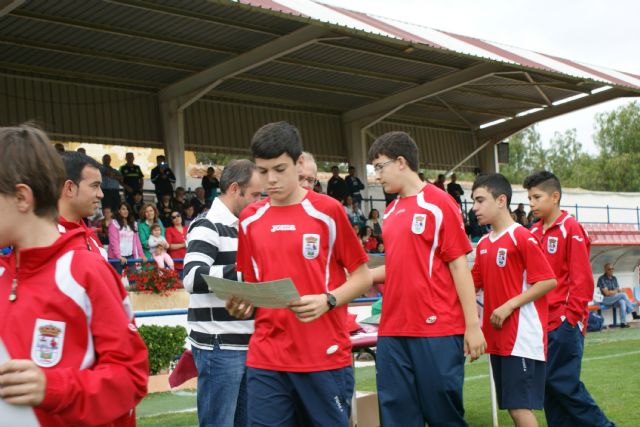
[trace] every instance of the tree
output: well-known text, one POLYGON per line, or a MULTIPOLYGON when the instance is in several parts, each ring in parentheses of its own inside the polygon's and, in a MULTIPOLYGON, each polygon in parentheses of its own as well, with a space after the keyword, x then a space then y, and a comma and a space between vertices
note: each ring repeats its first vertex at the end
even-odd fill
POLYGON ((522 130, 509 139, 509 164, 505 165, 501 167, 501 173, 507 177, 513 183, 522 183, 525 177, 537 170, 544 168, 545 155, 545 151, 542 146, 540 135, 534 126, 522 130))
POLYGON ((611 112, 605 113, 601 113, 596 116, 596 133, 594 139, 595 143, 600 149, 601 155, 609 158, 626 153, 636 153, 640 152, 640 103, 634 101, 611 112))

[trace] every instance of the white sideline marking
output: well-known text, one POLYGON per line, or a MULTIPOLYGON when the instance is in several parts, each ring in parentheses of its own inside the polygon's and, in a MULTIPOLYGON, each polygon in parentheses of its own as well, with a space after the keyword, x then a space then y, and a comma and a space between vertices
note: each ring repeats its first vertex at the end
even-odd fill
MULTIPOLYGON (((640 354, 640 350, 626 352, 609 355, 591 357, 582 359, 582 362, 586 362, 600 360, 616 358, 632 355, 640 354)), ((140 419, 144 418, 153 417, 172 414, 183 413, 189 413, 198 411, 196 407, 173 411, 168 411, 145 415, 143 416, 139 416, 140 419)), ((481 375, 477 375, 465 377, 465 382, 469 381, 469 382, 478 380, 488 378, 488 374, 483 374, 481 375)), ((366 363, 374 363, 372 362, 363 362, 366 363)))

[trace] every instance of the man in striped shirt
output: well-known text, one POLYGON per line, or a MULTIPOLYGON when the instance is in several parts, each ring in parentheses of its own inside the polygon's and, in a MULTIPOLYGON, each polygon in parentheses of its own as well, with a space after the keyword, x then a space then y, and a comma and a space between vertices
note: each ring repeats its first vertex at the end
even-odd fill
POLYGON ((202 276, 207 275, 238 281, 235 264, 238 238, 238 215, 248 205, 260 199, 262 187, 254 164, 248 160, 231 161, 225 168, 220 179, 221 196, 213 200, 211 208, 206 215, 195 220, 188 230, 183 282, 186 290, 191 294, 188 315, 190 329, 189 340, 198 372, 197 403, 200 426, 247 426, 246 397, 246 372, 245 363, 249 339, 254 330, 253 320, 239 320, 229 315, 225 308, 225 302, 210 292, 202 276))

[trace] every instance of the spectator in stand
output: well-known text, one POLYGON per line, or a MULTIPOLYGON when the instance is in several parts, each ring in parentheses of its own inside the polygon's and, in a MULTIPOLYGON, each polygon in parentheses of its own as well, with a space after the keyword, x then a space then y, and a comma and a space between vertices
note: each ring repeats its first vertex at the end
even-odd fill
POLYGON ((385 205, 387 206, 389 205, 397 198, 398 194, 396 193, 387 193, 383 188, 383 192, 385 199, 385 205))
POLYGON ((124 189, 125 199, 130 206, 132 206, 134 201, 133 199, 133 195, 138 192, 143 192, 144 176, 139 166, 133 163, 134 161, 134 154, 131 152, 127 152, 125 156, 126 163, 120 167, 120 173, 122 177, 122 185, 124 189))
POLYGON ((178 209, 175 203, 174 203, 170 194, 163 194, 157 203, 157 207, 159 215, 160 220, 165 228, 171 225, 171 212, 178 209))
POLYGON ((418 176, 421 181, 424 182, 428 182, 423 172, 419 172, 418 176))
POLYGON ((161 196, 165 194, 173 195, 173 186, 176 182, 176 178, 166 161, 166 156, 160 155, 156 157, 157 162, 157 166, 151 170, 151 180, 155 187, 155 191, 157 200, 161 200, 161 196))
POLYGON ((209 208, 209 206, 206 201, 205 196, 205 190, 201 187, 197 187, 195 191, 195 196, 191 200, 191 204, 194 209, 194 215, 198 216, 203 212, 209 208))
POLYGON ((184 210, 189 203, 186 199, 186 192, 184 187, 177 187, 175 191, 175 195, 171 201, 174 209, 183 214, 184 210))
POLYGON ((164 227, 159 217, 159 213, 156 206, 152 203, 145 203, 141 209, 141 213, 143 216, 138 223, 138 228, 140 240, 146 258, 149 259, 153 256, 149 250, 148 239, 151 234, 150 229, 153 224, 161 224, 162 234, 164 237, 164 227))
POLYGON ((362 228, 366 222, 366 218, 363 213, 361 209, 354 203, 353 198, 349 195, 347 195, 343 203, 345 211, 349 220, 352 225, 358 225, 362 228))
POLYGON ((312 191, 317 179, 317 166, 314 158, 312 154, 308 152, 303 151, 302 156, 302 163, 297 165, 299 170, 298 171, 299 182, 301 186, 305 189, 312 191))
POLYGON ((141 217, 141 213, 140 211, 143 205, 144 205, 143 194, 141 191, 137 191, 137 192, 133 194, 133 203, 131 206, 134 216, 138 221, 141 217))
POLYGON ((332 176, 329 180, 327 186, 327 194, 342 203, 344 202, 344 200, 348 193, 348 189, 344 180, 339 174, 339 170, 338 166, 332 166, 332 176))
POLYGON ((451 174, 451 180, 447 186, 447 192, 457 201, 458 205, 462 205, 461 197, 464 193, 463 189, 457 182, 457 178, 456 174, 451 174))
POLYGON ((122 266, 127 265, 128 261, 132 260, 141 259, 145 263, 148 257, 145 256, 141 244, 140 239, 136 225, 136 222, 131 210, 126 202, 121 202, 108 228, 109 240, 108 255, 109 259, 119 259, 122 266))
POLYGON ((480 225, 477 218, 475 211, 472 209, 470 209, 467 216, 468 222, 468 226, 467 233, 470 237, 471 242, 474 243, 479 241, 481 237, 490 231, 488 225, 480 225))
POLYGON ((437 179, 434 183, 434 185, 443 191, 446 191, 445 186, 445 175, 443 174, 438 174, 437 179))
POLYGON ((380 254, 384 254, 385 252, 385 248, 383 242, 379 242, 376 249, 376 253, 380 254))
POLYGON ((57 227, 57 205, 66 177, 60 157, 51 145, 45 133, 28 125, 0 129, 0 158, 4 164, 0 171, 0 247, 13 246, 14 254, 0 258, 0 286, 3 296, 0 300, 0 338, 12 359, 0 362, 0 398, 4 425, 20 425, 17 419, 11 420, 13 405, 31 408, 38 422, 22 422, 50 427, 78 425, 131 426, 136 424, 135 407, 146 394, 148 375, 148 360, 145 345, 123 309, 117 289, 122 285, 119 278, 100 255, 87 250, 86 234, 77 229, 60 234, 57 227))
MULTIPOLYGON (((181 212, 175 211, 170 214, 171 216, 172 224, 165 231, 166 240, 169 244, 168 252, 172 259, 183 259, 186 254, 186 239, 188 227, 183 224, 181 212)), ((175 270, 183 270, 183 262, 175 262, 175 270)))
POLYGON ((78 152, 86 155, 87 153, 86 154, 86 149, 82 147, 78 147, 76 151, 78 152))
POLYGON ((102 164, 101 168, 102 180, 101 188, 104 195, 102 202, 102 207, 107 206, 113 210, 117 208, 121 200, 119 191, 120 185, 122 182, 122 175, 115 169, 111 165, 111 157, 109 154, 105 154, 102 159, 102 164))
POLYGON ((113 218, 113 211, 109 206, 105 206, 102 210, 102 217, 96 222, 97 235, 101 244, 106 248, 108 248, 109 241, 108 234, 108 228, 113 218))
POLYGON ((159 224, 155 224, 150 227, 151 233, 148 241, 149 249, 158 267, 162 269, 167 268, 174 270, 174 263, 173 261, 167 252, 169 245, 167 241, 162 235, 162 230, 159 224))
POLYGON ((63 144, 61 143, 56 143, 54 146, 57 152, 60 154, 65 152, 65 148, 63 144))
POLYGON ((183 223, 185 227, 189 227, 191 223, 196 217, 195 212, 194 214, 194 209, 193 205, 189 204, 188 204, 184 211, 182 218, 183 223))
POLYGON ((527 227, 530 228, 531 228, 533 224, 535 224, 538 220, 535 215, 532 209, 529 213, 527 216, 527 227))
POLYGON ((220 184, 218 180, 215 175, 215 167, 208 167, 206 175, 202 177, 201 185, 205 192, 205 199, 207 206, 211 206, 212 201, 214 200, 217 195, 220 184))
POLYGON ((367 252, 375 252, 379 243, 377 238, 373 234, 373 229, 369 226, 365 226, 361 231, 359 237, 361 238, 364 247, 367 252))
POLYGON ((617 278, 613 275, 614 271, 614 267, 610 262, 604 265, 604 274, 599 277, 597 285, 604 298, 603 299, 602 303, 609 306, 615 306, 619 308, 620 316, 620 328, 626 328, 630 327, 626 320, 627 314, 632 314, 633 319, 636 320, 640 318, 636 312, 637 304, 630 301, 627 295, 619 286, 617 278))
POLYGON ((515 214, 515 222, 516 222, 526 227, 528 223, 527 222, 527 215, 524 206, 525 205, 521 203, 517 205, 517 209, 512 212, 515 214))
POLYGON ((320 194, 324 194, 323 189, 321 182, 318 180, 314 183, 313 191, 320 194))
POLYGON ((372 230, 372 235, 377 238, 380 239, 382 235, 382 220, 380 217, 379 211, 376 209, 371 209, 368 219, 366 222, 366 226, 369 226, 372 230))
POLYGON ((347 189, 348 195, 351 195, 353 202, 358 208, 362 208, 362 202, 363 198, 361 192, 365 187, 359 178, 355 175, 356 169, 354 166, 349 166, 348 170, 348 174, 345 178, 345 182, 347 189))

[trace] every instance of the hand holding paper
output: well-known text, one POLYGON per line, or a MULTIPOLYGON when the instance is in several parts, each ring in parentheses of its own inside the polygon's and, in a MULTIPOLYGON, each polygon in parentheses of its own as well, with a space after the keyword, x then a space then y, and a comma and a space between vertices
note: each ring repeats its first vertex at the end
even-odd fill
POLYGON ((272 308, 288 308, 287 303, 299 300, 300 296, 294 284, 289 278, 268 282, 248 283, 240 282, 203 275, 203 277, 209 288, 218 298, 229 301, 232 297, 245 302, 240 302, 232 308, 242 311, 239 306, 248 303, 255 307, 272 308))

